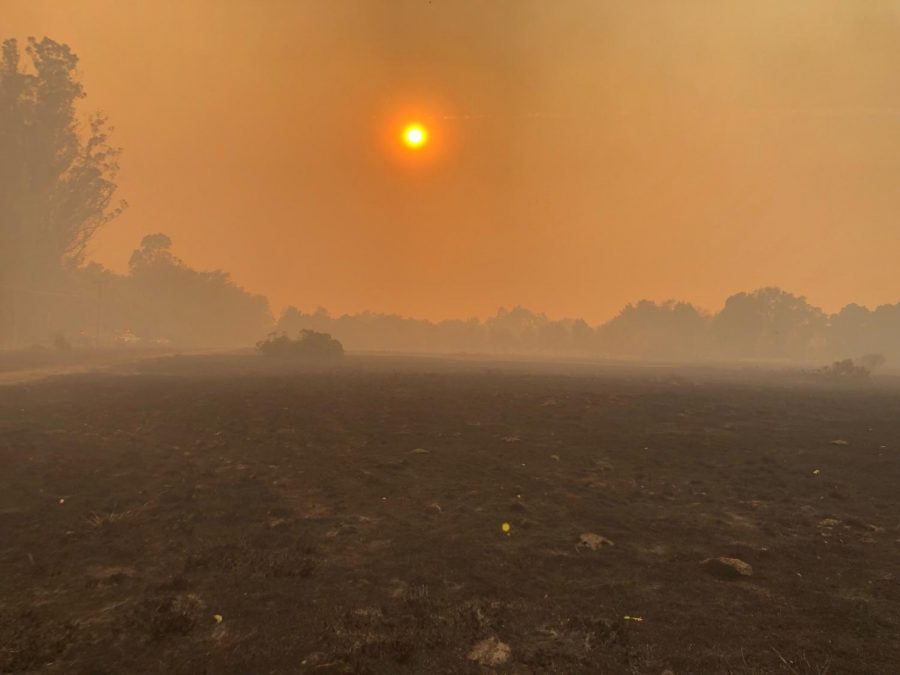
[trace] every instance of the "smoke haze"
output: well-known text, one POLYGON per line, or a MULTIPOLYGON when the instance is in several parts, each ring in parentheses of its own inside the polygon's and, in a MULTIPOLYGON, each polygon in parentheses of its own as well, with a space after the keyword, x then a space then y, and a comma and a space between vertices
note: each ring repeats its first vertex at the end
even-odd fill
POLYGON ((762 1, 732 3, 397 1, 386 2, 153 2, 5 0, 0 7, 4 37, 48 36, 73 47, 87 94, 83 109, 106 111, 116 128, 115 143, 124 147, 118 193, 132 208, 97 235, 89 257, 121 272, 144 235, 163 230, 177 242, 181 258, 200 269, 227 268, 238 283, 269 298, 275 312, 290 304, 348 313, 368 309, 434 319, 492 315, 498 306, 527 305, 554 317, 577 316, 600 323, 637 298, 680 298, 716 311, 734 290, 777 285, 804 295, 829 312, 853 301, 873 306, 897 300, 900 190, 900 90, 894 84, 900 56, 900 11, 896 2, 762 1), (387 142, 397 120, 412 116, 428 121, 436 144, 428 161, 412 163, 387 142))

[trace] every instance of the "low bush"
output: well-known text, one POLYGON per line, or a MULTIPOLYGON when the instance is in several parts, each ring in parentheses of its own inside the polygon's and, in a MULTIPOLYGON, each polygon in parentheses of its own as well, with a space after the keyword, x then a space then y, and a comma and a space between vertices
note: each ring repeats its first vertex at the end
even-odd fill
POLYGON ((857 379, 870 377, 871 371, 863 365, 856 364, 852 359, 845 359, 840 361, 835 361, 832 365, 821 368, 816 372, 820 375, 831 378, 840 379, 857 379))
POLYGON ((305 329, 300 331, 297 337, 293 338, 284 333, 270 333, 266 339, 257 343, 257 350, 263 355, 269 357, 296 359, 327 360, 340 359, 344 353, 343 345, 329 334, 305 329))

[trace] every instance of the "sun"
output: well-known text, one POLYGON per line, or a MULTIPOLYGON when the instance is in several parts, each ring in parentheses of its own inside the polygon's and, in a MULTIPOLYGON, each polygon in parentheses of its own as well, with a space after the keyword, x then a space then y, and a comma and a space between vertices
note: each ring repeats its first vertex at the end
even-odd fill
POLYGON ((428 141, 428 132, 425 127, 417 123, 413 123, 404 127, 402 134, 403 143, 408 147, 412 149, 418 149, 424 146, 428 141))

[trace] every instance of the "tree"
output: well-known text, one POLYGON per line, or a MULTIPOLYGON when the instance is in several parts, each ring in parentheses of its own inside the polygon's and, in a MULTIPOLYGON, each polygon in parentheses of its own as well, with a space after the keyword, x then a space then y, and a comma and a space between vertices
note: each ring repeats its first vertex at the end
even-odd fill
POLYGON ((109 145, 109 128, 105 117, 95 114, 83 128, 76 117, 76 103, 86 95, 76 75, 77 56, 65 45, 46 38, 40 41, 29 37, 25 51, 31 68, 23 67, 18 41, 6 39, 0 50, 0 290, 0 311, 10 316, 13 304, 32 307, 59 290, 67 272, 83 262, 86 245, 97 230, 121 213, 125 202, 113 206, 118 150, 109 145))
POLYGON ((610 354, 657 358, 696 358, 705 352, 709 318, 692 304, 670 300, 660 304, 647 300, 643 300, 634 305, 629 304, 614 318, 599 328, 598 333, 602 347, 610 354))
POLYGON ((852 356, 873 348, 872 340, 873 336, 873 313, 867 308, 855 303, 851 303, 830 317, 829 328, 829 345, 832 355, 839 357, 852 356))
POLYGON ((810 305, 804 297, 790 294, 776 287, 761 288, 751 293, 739 293, 728 298, 723 309, 713 320, 712 330, 720 346, 727 355, 746 357, 809 358, 823 349, 827 327, 827 318, 821 309, 810 305))
POLYGON ((484 325, 487 333, 490 346, 497 351, 532 351, 538 348, 538 336, 549 321, 543 313, 536 313, 521 306, 517 306, 510 310, 503 307, 499 308, 495 316, 488 318, 484 325))
POLYGON ((172 253, 172 241, 170 236, 160 233, 143 236, 139 249, 135 250, 129 260, 129 268, 132 274, 139 274, 155 266, 179 266, 184 263, 172 253))
POLYGON ((171 239, 165 234, 151 234, 142 239, 141 246, 130 258, 127 285, 131 306, 140 311, 130 323, 140 336, 148 338, 164 338, 183 345, 224 346, 239 346, 253 343, 257 337, 271 329, 273 321, 266 297, 248 293, 232 281, 228 274, 222 271, 200 271, 192 269, 173 253, 171 239))
POLYGON ((582 319, 577 319, 573 321, 571 331, 573 349, 577 352, 582 354, 594 350, 596 339, 596 332, 582 319))

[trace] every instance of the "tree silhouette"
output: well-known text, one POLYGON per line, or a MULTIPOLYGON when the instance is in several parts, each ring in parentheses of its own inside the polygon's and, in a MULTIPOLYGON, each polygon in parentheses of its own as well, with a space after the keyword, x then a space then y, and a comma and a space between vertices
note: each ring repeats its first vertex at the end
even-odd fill
POLYGON ((643 300, 635 304, 629 304, 614 318, 599 328, 598 333, 602 345, 609 354, 659 358, 682 358, 695 357, 703 353, 708 347, 706 339, 709 318, 691 304, 670 300, 660 304, 647 300, 643 300))
POLYGON ((107 120, 101 115, 92 116, 85 128, 80 125, 76 115, 76 104, 85 94, 75 72, 78 59, 67 46, 46 38, 39 41, 29 37, 24 51, 30 64, 25 67, 17 40, 5 40, 0 51, 0 288, 0 303, 9 313, 12 302, 33 307, 42 295, 56 290, 65 272, 83 261, 86 246, 97 229, 117 216, 125 206, 124 202, 113 206, 118 150, 109 145, 107 120))
POLYGON ((131 299, 131 306, 139 310, 131 323, 137 332, 144 337, 166 338, 179 344, 213 346, 231 346, 251 343, 261 334, 270 329, 273 321, 266 298, 248 293, 233 282, 228 274, 220 270, 200 271, 191 268, 173 253, 171 239, 165 234, 158 233, 145 236, 129 261, 129 274, 126 287, 131 299))
POLYGON ((729 355, 757 357, 790 357, 807 358, 823 350, 828 318, 820 309, 809 304, 804 297, 791 294, 774 287, 757 289, 751 293, 739 293, 728 298, 724 307, 713 320, 712 329, 719 346, 729 355))

